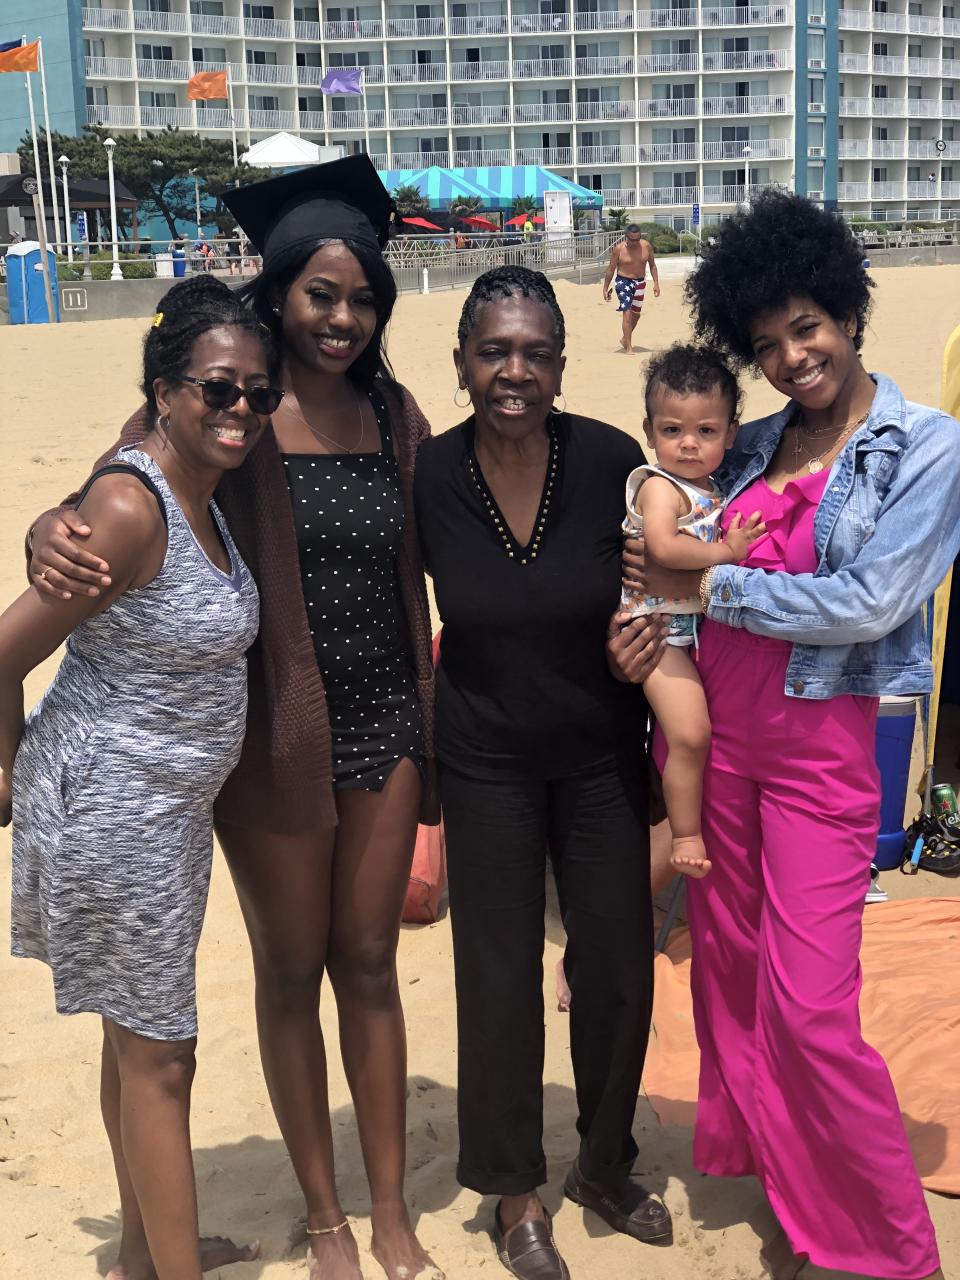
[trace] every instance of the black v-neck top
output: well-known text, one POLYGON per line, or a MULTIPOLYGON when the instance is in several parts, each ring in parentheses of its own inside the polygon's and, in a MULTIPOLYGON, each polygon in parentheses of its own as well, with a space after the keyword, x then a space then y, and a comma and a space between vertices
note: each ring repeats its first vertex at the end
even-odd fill
POLYGON ((526 557, 498 525, 473 455, 474 420, 424 442, 419 449, 415 477, 415 506, 422 554, 433 581, 443 629, 437 683, 437 753, 442 762, 482 777, 518 767, 540 777, 555 777, 624 752, 643 752, 647 709, 641 688, 616 681, 608 671, 605 649, 608 620, 619 603, 625 482, 630 471, 645 461, 638 441, 605 423, 565 413, 555 418, 557 466, 535 557, 526 557))

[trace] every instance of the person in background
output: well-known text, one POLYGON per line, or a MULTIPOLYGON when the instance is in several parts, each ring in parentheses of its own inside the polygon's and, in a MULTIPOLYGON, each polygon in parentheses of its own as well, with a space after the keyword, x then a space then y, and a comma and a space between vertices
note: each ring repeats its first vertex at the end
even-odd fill
POLYGON ((626 229, 624 239, 613 246, 607 271, 602 284, 602 295, 605 302, 610 299, 613 285, 618 297, 618 311, 622 313, 621 348, 628 353, 633 352, 632 335, 642 312, 648 268, 653 281, 655 298, 660 296, 659 276, 652 244, 643 237, 641 229, 637 224, 630 224, 626 229))
POLYGON ((248 708, 246 652, 258 633, 258 591, 211 496, 224 473, 240 467, 256 446, 283 394, 274 387, 280 364, 271 337, 225 286, 204 277, 175 286, 165 294, 144 346, 143 380, 148 430, 138 447, 122 449, 90 478, 79 497, 77 519, 90 522, 89 553, 110 559, 112 581, 96 596, 80 591, 54 607, 34 583, 0 618, 0 810, 14 817, 12 945, 14 955, 42 960, 51 968, 59 1013, 97 1012, 103 1021, 101 1104, 118 1180, 123 1232, 113 1279, 200 1280, 201 1271, 257 1257, 258 1247, 238 1248, 225 1240, 198 1242, 196 1189, 190 1148, 189 1115, 197 1033, 195 959, 210 878, 214 797, 239 758, 248 708), (66 640, 66 653, 52 685, 24 723, 22 679, 66 640))

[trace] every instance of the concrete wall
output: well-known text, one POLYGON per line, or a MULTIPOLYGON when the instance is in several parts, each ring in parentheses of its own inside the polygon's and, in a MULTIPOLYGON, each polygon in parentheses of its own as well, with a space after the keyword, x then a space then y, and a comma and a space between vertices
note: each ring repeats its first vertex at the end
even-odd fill
POLYGON ((867 249, 866 253, 871 265, 871 269, 892 266, 960 264, 960 245, 944 245, 942 246, 920 246, 895 249, 867 249))
MULTIPOLYGON (((106 281, 90 281, 71 284, 59 282, 62 322, 74 322, 86 320, 143 319, 144 327, 156 312, 158 301, 174 282, 167 279, 149 279, 118 282, 106 281)), ((0 289, 0 324, 9 324, 6 291, 5 284, 0 289)))
MULTIPOLYGON (((28 42, 41 37, 45 66, 51 130, 72 136, 79 136, 85 117, 85 80, 80 0, 0 0, 0 10, 4 41, 25 34, 28 42)), ((23 75, 18 73, 0 75, 0 151, 14 151, 29 129, 27 101, 23 75)), ((43 128, 40 76, 32 76, 38 131, 43 128)))

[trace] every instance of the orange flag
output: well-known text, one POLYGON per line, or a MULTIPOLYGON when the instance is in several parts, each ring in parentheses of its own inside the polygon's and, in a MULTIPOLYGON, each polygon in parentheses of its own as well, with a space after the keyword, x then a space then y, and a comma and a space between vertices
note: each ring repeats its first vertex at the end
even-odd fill
POLYGON ((228 95, 227 78, 227 71, 209 72, 195 74, 188 82, 187 91, 187 100, 210 100, 227 99, 228 95))
POLYGON ((4 50, 0 49, 0 73, 7 72, 36 72, 38 68, 39 41, 35 41, 29 44, 22 44, 4 50))

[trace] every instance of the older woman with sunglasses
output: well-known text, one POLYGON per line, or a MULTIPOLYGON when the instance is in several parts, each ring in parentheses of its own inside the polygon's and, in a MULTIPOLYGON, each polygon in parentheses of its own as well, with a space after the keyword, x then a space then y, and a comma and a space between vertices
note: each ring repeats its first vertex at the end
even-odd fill
MULTIPOLYGON (((253 951, 261 1059, 275 1113, 306 1200, 309 1274, 319 1280, 362 1280, 358 1249, 337 1192, 327 1086, 326 1053, 318 1013, 322 977, 328 972, 338 1006, 341 1054, 354 1101, 372 1201, 373 1253, 390 1280, 440 1275, 416 1239, 404 1200, 407 1049, 394 960, 418 817, 430 815, 428 795, 433 687, 430 622, 413 516, 412 480, 417 445, 430 431, 412 398, 392 379, 381 345, 396 297, 396 285, 381 254, 392 206, 368 159, 358 156, 238 189, 227 197, 233 212, 264 257, 264 271, 247 291, 255 312, 282 344, 284 399, 269 434, 219 493, 226 516, 261 590, 261 633, 250 659, 250 711, 241 761, 217 799, 216 830, 238 892, 253 951)), ((76 547, 81 518, 65 512, 38 522, 31 572, 55 592, 95 591, 106 585, 107 565, 76 547)), ((235 391, 210 379, 201 390, 208 402, 228 403, 235 391)), ((141 412, 126 425, 124 441, 136 440, 147 425, 141 412)))

